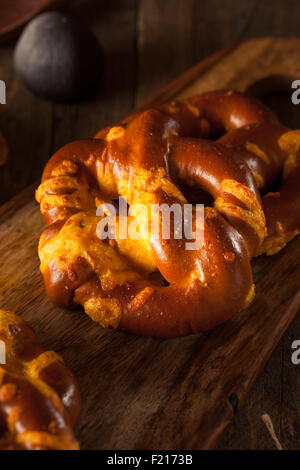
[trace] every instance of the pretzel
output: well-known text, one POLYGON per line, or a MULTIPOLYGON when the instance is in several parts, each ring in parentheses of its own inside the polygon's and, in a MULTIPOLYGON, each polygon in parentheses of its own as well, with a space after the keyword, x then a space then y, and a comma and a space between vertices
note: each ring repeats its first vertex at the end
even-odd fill
POLYGON ((4 164, 7 160, 8 150, 6 142, 3 136, 0 131, 0 166, 4 164))
MULTIPOLYGON (((276 116, 259 101, 232 91, 216 91, 169 103, 136 113, 130 121, 100 131, 95 139, 73 142, 60 149, 47 164, 36 197, 48 226, 40 238, 39 253, 47 294, 54 304, 68 309, 81 304, 89 316, 104 327, 119 328, 135 334, 163 337, 181 336, 206 330, 224 322, 251 302, 254 296, 250 259, 261 253, 274 254, 299 232, 300 194, 297 182, 299 178, 299 131, 290 131, 280 124, 276 116), (142 203, 149 211, 152 204, 178 205, 182 208, 189 200, 194 202, 209 201, 204 210, 204 245, 196 250, 185 250, 186 238, 178 239, 172 229, 168 241, 161 235, 153 237, 149 228, 149 218, 137 210, 129 217, 136 222, 142 235, 139 240, 118 237, 114 240, 100 240, 97 234, 96 208, 105 202, 114 200, 119 196, 124 197, 131 208, 142 203), (281 185, 277 192, 268 192, 277 184, 281 185)), ((193 211, 193 228, 198 221, 193 211)))
POLYGON ((0 335, 1 345, 5 345, 6 364, 0 366, 0 450, 64 450, 75 450, 79 448, 73 434, 72 428, 78 417, 80 402, 77 382, 73 374, 66 366, 60 356, 53 351, 47 351, 40 345, 34 332, 22 319, 12 312, 0 310, 0 335))

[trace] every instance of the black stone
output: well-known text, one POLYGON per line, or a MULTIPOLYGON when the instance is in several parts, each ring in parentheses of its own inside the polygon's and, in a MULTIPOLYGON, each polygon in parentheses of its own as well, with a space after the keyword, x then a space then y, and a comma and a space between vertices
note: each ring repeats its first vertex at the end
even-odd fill
POLYGON ((78 20, 60 12, 48 12, 38 16, 29 23, 24 30, 17 44, 14 56, 15 69, 24 85, 34 93, 47 99, 60 102, 68 102, 77 101, 93 93, 99 84, 103 69, 103 51, 96 38, 86 26, 78 20))

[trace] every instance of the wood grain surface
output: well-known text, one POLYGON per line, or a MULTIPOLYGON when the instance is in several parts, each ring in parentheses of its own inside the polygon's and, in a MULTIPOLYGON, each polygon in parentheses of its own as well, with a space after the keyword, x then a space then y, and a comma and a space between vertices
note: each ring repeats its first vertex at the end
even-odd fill
POLYGON ((6 40, 8 38, 25 23, 38 14, 50 8, 55 8, 63 4, 58 0, 20 0, 16 1, 6 0, 1 0, 0 6, 1 10, 0 21, 0 41, 6 40))
MULTIPOLYGON (((192 337, 168 342, 130 337, 118 332, 103 331, 80 312, 66 312, 53 308, 45 297, 39 272, 36 245, 43 222, 32 199, 32 188, 0 208, 1 236, 0 271, 0 307, 14 308, 31 322, 46 345, 59 351, 79 376, 84 402, 84 406, 77 433, 83 448, 183 447, 192 446, 196 448, 215 445, 222 429, 232 417, 237 404, 236 396, 243 400, 265 361, 275 344, 268 343, 264 333, 266 325, 273 324, 275 343, 296 312, 298 298, 294 299, 299 283, 299 242, 295 241, 281 255, 257 260, 254 265, 256 279, 260 279, 256 301, 257 311, 251 314, 254 323, 246 327, 246 312, 224 328, 200 337, 192 337), (247 334, 258 339, 250 348, 246 376, 241 377, 241 389, 235 386, 238 369, 231 385, 221 390, 216 370, 225 370, 223 348, 233 335, 239 338, 227 360, 236 366, 236 361, 245 360, 247 334), (210 405, 219 395, 223 397, 209 422, 204 407, 206 401, 210 405), (204 399, 201 386, 208 376, 212 379, 204 399), (217 430, 209 435, 209 444, 206 427, 217 430), (236 334, 240 329, 246 336, 236 334)), ((194 63, 221 49, 221 53, 207 60, 210 67, 232 50, 237 42, 254 36, 299 34, 300 13, 297 0, 276 0, 269 2, 223 0, 200 1, 196 0, 116 0, 112 2, 96 1, 77 1, 79 15, 85 17, 103 45, 106 53, 106 64, 103 81, 97 95, 90 100, 79 104, 66 106, 40 101, 21 86, 13 71, 12 62, 13 43, 0 46, 0 78, 7 82, 8 104, 0 108, 0 127, 9 142, 10 156, 8 164, 0 170, 0 201, 5 202, 40 176, 42 168, 53 151, 70 140, 92 136, 99 128, 118 121, 139 106, 194 63)), ((300 319, 296 318, 284 336, 249 397, 218 445, 218 449, 272 449, 276 447, 260 416, 269 414, 283 449, 300 449, 300 381, 299 368, 290 362, 292 339, 300 339, 300 319)), ((291 106, 289 97, 277 90, 289 85, 284 67, 277 65, 276 78, 249 88, 253 94, 269 92, 262 98, 282 115, 287 125, 300 128, 300 107, 291 106), (269 93, 272 82, 276 84, 274 93, 269 93)), ((201 64, 165 92, 178 93, 198 73, 217 81, 218 89, 227 86, 220 61, 216 78, 201 64)), ((232 77, 231 85, 235 85, 234 80, 247 87, 247 74, 254 66, 259 70, 266 68, 262 54, 250 48, 251 63, 240 79, 232 77)), ((260 46, 264 50, 272 49, 273 41, 268 39, 260 46)))

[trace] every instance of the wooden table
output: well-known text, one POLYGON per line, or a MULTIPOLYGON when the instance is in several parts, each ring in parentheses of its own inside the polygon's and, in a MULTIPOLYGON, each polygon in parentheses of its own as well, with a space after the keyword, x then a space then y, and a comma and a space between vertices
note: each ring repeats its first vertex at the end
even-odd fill
MULTIPOLYGON (((106 61, 103 84, 96 97, 83 103, 69 106, 57 105, 39 100, 21 86, 13 71, 12 62, 13 43, 0 46, 0 76, 7 84, 7 105, 0 108, 0 127, 9 142, 10 156, 8 164, 0 170, 0 203, 6 201, 29 184, 38 179, 45 163, 53 151, 71 140, 89 137, 102 127, 119 120, 191 65, 219 49, 251 37, 273 35, 299 35, 300 10, 296 0, 277 0, 269 2, 222 0, 199 1, 185 0, 143 0, 139 1, 119 0, 112 2, 98 0, 77 2, 76 11, 85 16, 105 49, 106 61)), ((253 390, 246 404, 237 416, 234 424, 226 432, 219 449, 275 449, 274 441, 261 418, 262 414, 268 414, 273 422, 275 433, 285 449, 300 449, 300 383, 299 368, 291 363, 291 344, 294 338, 300 340, 300 319, 296 319, 276 350, 253 390)), ((300 116, 300 109, 295 111, 300 116)))

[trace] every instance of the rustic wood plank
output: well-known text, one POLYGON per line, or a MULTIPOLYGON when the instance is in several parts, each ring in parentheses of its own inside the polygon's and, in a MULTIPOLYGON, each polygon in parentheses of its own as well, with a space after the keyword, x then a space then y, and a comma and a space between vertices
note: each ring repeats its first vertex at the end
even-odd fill
POLYGON ((50 8, 57 8, 62 6, 63 2, 60 0, 20 0, 17 2, 12 3, 11 0, 2 0, 1 3, 0 30, 0 41, 6 40, 19 30, 21 26, 28 22, 32 18, 43 11, 50 8))
POLYGON ((125 114, 130 112, 134 104, 134 95, 136 79, 135 52, 136 30, 136 2, 132 0, 116 0, 113 6, 103 2, 101 15, 97 14, 99 10, 99 2, 92 2, 88 10, 83 3, 77 14, 88 23, 103 47, 105 56, 105 62, 103 70, 103 77, 96 95, 80 103, 67 106, 63 105, 56 106, 54 112, 54 119, 55 123, 53 143, 54 150, 70 141, 82 138, 90 138, 101 128, 105 126, 110 122, 116 122, 125 114), (119 12, 116 16, 115 9, 119 12))
POLYGON ((59 147, 72 140, 90 137, 100 128, 110 122, 114 122, 130 112, 134 104, 135 76, 136 4, 134 0, 129 1, 117 0, 113 5, 119 10, 116 17, 114 9, 103 5, 102 15, 96 14, 99 10, 99 3, 92 2, 89 9, 79 3, 78 9, 73 12, 86 20, 89 24, 103 46, 105 54, 105 64, 102 82, 96 95, 78 104, 70 105, 57 105, 41 100, 25 89, 16 77, 13 68, 13 53, 15 42, 1 45, 0 54, 0 77, 7 84, 7 104, 0 107, 0 127, 8 143, 9 149, 9 158, 7 164, 0 168, 0 203, 4 202, 38 179, 50 155, 59 147))
POLYGON ((33 200, 35 196, 35 190, 37 187, 39 182, 38 181, 27 187, 22 191, 1 206, 0 207, 0 224, 9 217, 13 215, 19 209, 33 200))
POLYGON ((14 73, 12 63, 12 57, 13 45, 1 45, 0 78, 5 81, 7 88, 7 105, 1 105, 0 112, 0 128, 7 141, 9 150, 7 163, 0 170, 0 204, 9 199, 34 181, 38 179, 51 151, 52 119, 52 104, 42 101, 35 97, 29 92, 23 88, 14 73))

